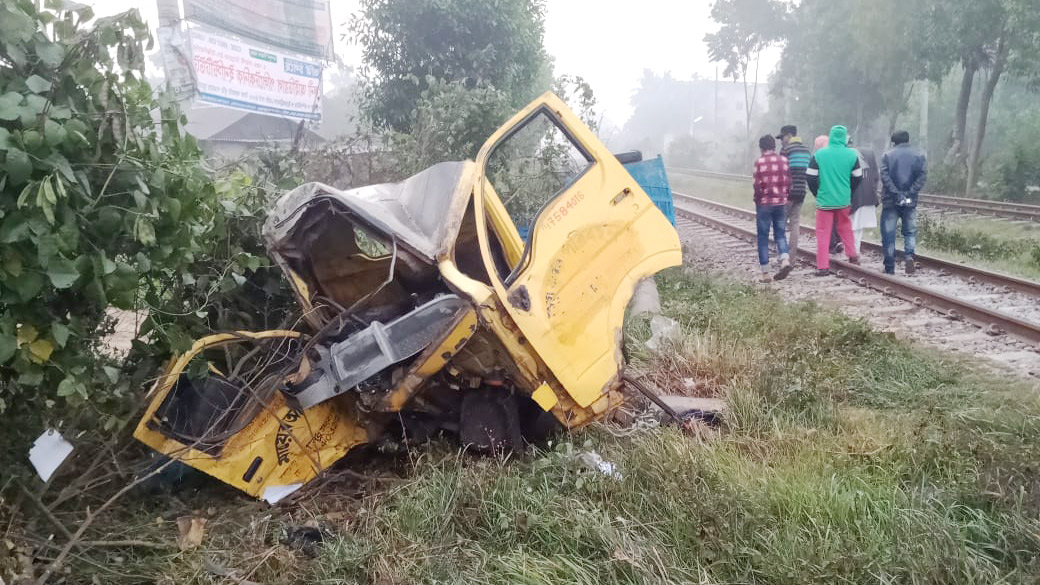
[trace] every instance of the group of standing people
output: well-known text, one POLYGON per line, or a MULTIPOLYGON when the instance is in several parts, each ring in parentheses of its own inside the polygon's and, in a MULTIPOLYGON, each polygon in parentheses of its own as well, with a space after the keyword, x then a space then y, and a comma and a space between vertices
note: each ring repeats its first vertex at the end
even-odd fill
POLYGON ((904 266, 907 274, 913 274, 916 239, 916 208, 919 194, 927 181, 926 157, 909 144, 909 134, 905 131, 895 132, 891 138, 893 147, 883 155, 880 166, 873 150, 865 147, 853 148, 847 128, 840 125, 832 127, 829 136, 817 136, 812 150, 799 138, 796 126, 786 124, 777 136, 767 135, 759 139, 760 157, 755 161, 753 179, 756 209, 758 254, 762 281, 785 279, 792 271, 791 253, 797 254, 801 208, 808 191, 816 197, 816 276, 830 275, 830 255, 844 251, 850 263, 859 264, 863 230, 878 226, 876 210, 880 185, 881 225, 885 273, 894 275, 896 254, 896 225, 901 222, 904 241, 904 266), (771 228, 781 268, 774 276, 770 276, 769 239, 771 228), (778 154, 776 148, 778 138, 783 146, 778 154))

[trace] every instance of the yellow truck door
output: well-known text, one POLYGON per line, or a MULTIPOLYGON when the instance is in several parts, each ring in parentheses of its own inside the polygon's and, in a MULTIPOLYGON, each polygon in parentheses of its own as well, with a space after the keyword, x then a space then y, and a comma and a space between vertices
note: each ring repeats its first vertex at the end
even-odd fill
POLYGON ((547 92, 511 119, 484 144, 476 160, 475 209, 482 252, 494 288, 522 333, 576 403, 587 408, 617 381, 622 363, 621 346, 624 314, 636 282, 665 268, 681 264, 681 247, 676 231, 625 169, 579 118, 555 95, 547 92), (526 240, 519 235, 529 229, 526 240))

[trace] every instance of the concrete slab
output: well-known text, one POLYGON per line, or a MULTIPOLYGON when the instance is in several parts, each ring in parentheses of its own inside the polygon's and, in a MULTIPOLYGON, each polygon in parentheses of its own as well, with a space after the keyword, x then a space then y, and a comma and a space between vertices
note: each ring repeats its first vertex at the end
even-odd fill
MULTIPOLYGON (((675 411, 680 413, 691 410, 699 410, 707 412, 726 412, 726 404, 725 400, 716 398, 692 397, 676 395, 663 395, 658 397, 667 405, 675 411)), ((655 405, 653 405, 654 410, 659 408, 655 405)))

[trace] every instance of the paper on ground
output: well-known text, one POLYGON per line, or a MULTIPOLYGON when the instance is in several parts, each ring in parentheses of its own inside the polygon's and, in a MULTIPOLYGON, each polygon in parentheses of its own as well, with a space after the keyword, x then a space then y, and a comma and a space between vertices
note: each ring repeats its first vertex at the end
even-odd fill
POLYGON ((65 440, 57 430, 49 429, 37 438, 29 452, 29 459, 39 475, 44 482, 48 481, 54 472, 73 450, 72 444, 65 440))
POLYGON ((290 495, 302 487, 304 483, 296 483, 292 484, 279 486, 267 486, 262 495, 262 499, 273 505, 282 499, 290 495))

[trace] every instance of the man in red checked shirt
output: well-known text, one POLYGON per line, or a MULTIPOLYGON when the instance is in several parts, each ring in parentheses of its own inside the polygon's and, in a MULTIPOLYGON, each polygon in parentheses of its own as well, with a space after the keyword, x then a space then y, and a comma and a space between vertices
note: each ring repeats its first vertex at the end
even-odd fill
POLYGON ((792 269, 785 229, 786 219, 786 206, 791 185, 788 163, 787 159, 776 153, 776 141, 772 135, 761 136, 759 143, 762 156, 756 160, 753 173, 754 199, 756 206, 758 256, 762 273, 761 280, 765 282, 785 279, 790 273, 792 269), (772 226, 780 261, 780 269, 774 277, 769 276, 769 238, 770 226, 772 226))

